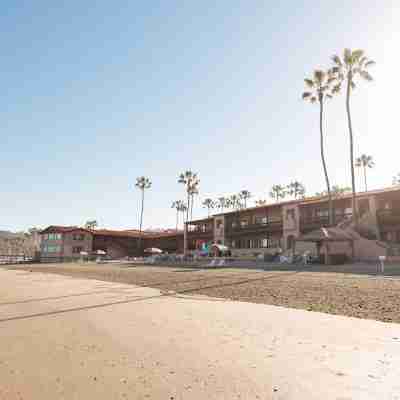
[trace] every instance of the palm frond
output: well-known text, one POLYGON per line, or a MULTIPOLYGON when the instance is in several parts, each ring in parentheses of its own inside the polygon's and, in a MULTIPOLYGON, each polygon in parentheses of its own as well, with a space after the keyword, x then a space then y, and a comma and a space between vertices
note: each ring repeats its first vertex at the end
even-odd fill
POLYGON ((339 56, 337 55, 333 55, 332 58, 332 60, 336 65, 341 66, 343 65, 341 60, 339 56))
POLYGON ((314 73, 314 80, 320 84, 322 83, 325 78, 326 75, 324 71, 320 70, 315 70, 314 73))
POLYGON ((367 62, 364 67, 367 68, 376 64, 375 61, 371 60, 367 62))
POLYGON ((344 50, 343 56, 344 54, 344 63, 347 65, 351 65, 352 63, 352 53, 350 49, 346 48, 344 50))
POLYGON ((304 92, 302 95, 302 99, 308 99, 311 95, 312 97, 312 93, 310 92, 304 92))
POLYGON ((352 81, 350 83, 352 89, 355 89, 356 88, 356 84, 352 81))
POLYGON ((306 79, 308 78, 304 79, 306 86, 310 87, 308 88, 312 88, 314 87, 314 83, 312 79, 306 79))
POLYGON ((351 54, 351 57, 353 61, 353 63, 359 62, 362 57, 363 57, 364 53, 364 51, 360 49, 356 49, 358 50, 354 50, 351 54))
POLYGON ((366 80, 368 81, 372 81, 373 79, 371 75, 366 71, 360 71, 360 75, 366 80))
POLYGON ((312 96, 310 100, 311 102, 312 103, 316 103, 317 99, 315 96, 312 96))

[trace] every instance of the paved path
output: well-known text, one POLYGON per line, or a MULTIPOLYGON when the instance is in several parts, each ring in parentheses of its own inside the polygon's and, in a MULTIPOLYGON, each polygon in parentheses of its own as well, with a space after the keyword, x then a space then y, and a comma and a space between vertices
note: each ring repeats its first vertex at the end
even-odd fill
POLYGON ((164 399, 169 400, 186 399, 294 399, 298 400, 400 399, 400 325, 369 321, 264 305, 234 302, 203 297, 175 297, 155 289, 105 282, 72 278, 59 275, 0 269, 0 399, 38 399, 42 400, 69 399, 164 399))

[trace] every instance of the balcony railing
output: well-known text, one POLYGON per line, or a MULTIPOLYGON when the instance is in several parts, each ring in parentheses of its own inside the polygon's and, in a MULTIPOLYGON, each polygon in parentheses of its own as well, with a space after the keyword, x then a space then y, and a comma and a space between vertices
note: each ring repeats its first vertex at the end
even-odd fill
POLYGON ((348 213, 346 214, 337 214, 332 225, 329 224, 329 216, 306 217, 302 216, 300 218, 300 231, 304 233, 305 231, 309 231, 323 227, 335 226, 340 223, 351 218, 352 214, 348 213))
POLYGON ((265 232, 278 231, 283 229, 283 220, 277 220, 275 221, 271 221, 267 223, 263 223, 243 225, 231 226, 233 225, 227 225, 226 230, 226 235, 237 235, 247 233, 261 233, 265 232))

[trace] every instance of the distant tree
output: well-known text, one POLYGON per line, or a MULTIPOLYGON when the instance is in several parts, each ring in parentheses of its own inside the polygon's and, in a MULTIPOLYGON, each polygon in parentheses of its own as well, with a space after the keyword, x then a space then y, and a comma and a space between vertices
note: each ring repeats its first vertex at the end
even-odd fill
POLYGON ((274 199, 278 202, 286 196, 286 191, 284 186, 280 185, 273 185, 271 190, 269 194, 270 194, 270 197, 274 199))
POLYGON ((207 208, 208 213, 208 217, 210 217, 210 210, 214 208, 215 207, 215 203, 211 198, 207 198, 202 202, 203 207, 207 208))
POLYGON ((266 203, 268 203, 266 199, 260 199, 255 201, 256 206, 264 206, 268 204, 266 203))
POLYGON ((182 208, 186 206, 182 200, 177 200, 179 201, 174 201, 170 207, 176 210, 176 230, 178 230, 179 224, 179 213, 183 212, 182 211, 182 208))
POLYGON ((240 199, 238 195, 234 194, 229 197, 229 203, 231 208, 237 211, 241 209, 242 207, 241 199, 240 199))
POLYGON ((305 186, 301 183, 298 181, 294 181, 287 185, 287 190, 288 194, 292 196, 296 199, 300 198, 304 198, 305 194, 305 186))
POLYGON ((367 191, 367 174, 366 172, 367 168, 373 168, 375 165, 372 156, 366 155, 367 154, 362 154, 361 156, 356 159, 356 163, 355 166, 363 169, 364 179, 365 191, 367 191))
POLYGON ((145 190, 151 188, 152 184, 152 183, 149 178, 143 176, 136 178, 136 182, 135 187, 138 188, 141 192, 141 209, 140 216, 139 237, 139 241, 138 246, 139 244, 139 250, 141 247, 141 236, 143 220, 144 206, 144 196, 145 190))
POLYGON ((370 66, 375 65, 374 61, 368 59, 365 55, 363 50, 353 50, 346 48, 343 52, 343 58, 335 54, 332 59, 334 66, 331 70, 335 75, 338 84, 335 87, 335 92, 340 92, 342 83, 346 85, 346 110, 348 123, 349 137, 350 160, 352 189, 352 208, 356 227, 358 223, 358 215, 356 199, 356 191, 354 167, 355 168, 354 155, 353 133, 350 106, 350 99, 352 91, 356 88, 355 80, 358 76, 367 81, 372 81, 373 79, 368 70, 370 66))
POLYGON ((229 199, 228 199, 224 197, 219 197, 217 200, 216 207, 221 210, 221 213, 224 213, 224 209, 227 208, 229 208, 229 199))
MULTIPOLYGON (((331 188, 332 198, 337 198, 343 195, 351 192, 351 187, 341 186, 337 185, 333 185, 331 188)), ((325 191, 321 192, 317 192, 315 195, 319 197, 322 197, 327 196, 327 192, 325 191)))
POLYGON ((238 196, 243 205, 244 208, 247 208, 247 200, 251 198, 251 193, 247 190, 243 190, 239 192, 238 196))
POLYGON ((93 230, 98 227, 98 223, 97 220, 89 220, 85 223, 84 227, 89 230, 93 230))

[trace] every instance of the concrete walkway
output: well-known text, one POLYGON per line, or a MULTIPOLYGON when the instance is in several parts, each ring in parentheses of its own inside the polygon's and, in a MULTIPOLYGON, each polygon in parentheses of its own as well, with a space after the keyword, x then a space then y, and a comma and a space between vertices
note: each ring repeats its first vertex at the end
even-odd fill
POLYGON ((186 399, 325 399, 345 400, 354 399, 400 399, 400 325, 369 321, 264 305, 234 302, 203 297, 177 297, 154 289, 90 280, 76 279, 57 275, 0 269, 0 399, 39 399, 43 400, 66 399, 165 399, 169 400, 186 399))

